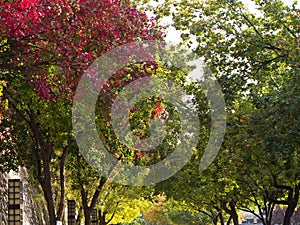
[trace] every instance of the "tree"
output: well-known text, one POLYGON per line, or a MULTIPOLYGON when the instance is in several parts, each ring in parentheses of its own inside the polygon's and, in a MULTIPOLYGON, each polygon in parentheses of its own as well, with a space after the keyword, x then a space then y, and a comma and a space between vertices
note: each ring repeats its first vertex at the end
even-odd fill
POLYGON ((299 152, 299 108, 295 107, 299 102, 299 12, 295 4, 287 6, 281 1, 255 1, 257 8, 257 13, 250 13, 242 2, 234 0, 227 1, 217 0, 204 2, 194 1, 185 1, 173 3, 166 1, 164 5, 155 11, 159 18, 163 15, 171 15, 176 28, 182 31, 182 40, 188 42, 191 36, 196 37, 197 46, 194 52, 202 56, 217 78, 225 95, 228 111, 233 118, 229 123, 229 130, 236 131, 225 139, 224 149, 230 153, 229 158, 233 164, 229 168, 232 172, 232 177, 240 188, 234 193, 244 193, 239 191, 243 188, 254 194, 245 196, 250 202, 254 202, 253 213, 256 206, 267 204, 261 208, 268 209, 268 216, 264 223, 271 224, 272 210, 276 204, 288 205, 283 224, 290 224, 290 219, 299 200, 299 161, 297 156, 299 152), (245 102, 247 110, 243 109, 245 102), (238 120, 234 121, 235 116, 238 120))
MULTIPOLYGON (((86 163, 80 153, 75 154, 72 151, 68 156, 66 167, 68 180, 67 185, 69 189, 68 197, 77 201, 80 202, 85 220, 85 224, 90 224, 91 214, 94 209, 101 211, 100 220, 102 225, 119 222, 129 222, 139 215, 142 210, 147 210, 151 204, 146 198, 149 198, 152 194, 151 188, 145 187, 134 187, 121 185, 113 182, 97 173, 90 165, 86 163)), ((80 222, 82 217, 79 212, 79 219, 78 223, 80 222)))
POLYGON ((0 1, 0 8, 1 23, 0 27, 1 33, 0 48, 1 60, 0 81, 4 80, 7 84, 3 95, 9 102, 8 119, 5 124, 14 135, 13 141, 21 164, 26 166, 41 185, 47 205, 51 225, 56 224, 56 220, 61 220, 63 215, 65 192, 65 166, 66 158, 71 148, 75 148, 71 125, 71 106, 73 93, 81 76, 83 71, 94 59, 110 49, 121 44, 139 39, 152 39, 160 36, 160 32, 156 29, 154 21, 149 21, 146 15, 127 2, 111 1, 49 1, 51 2, 23 0, 24 1, 0 1), (54 197, 56 184, 58 188, 58 201, 54 197), (58 184, 54 183, 55 177, 59 177, 58 184))

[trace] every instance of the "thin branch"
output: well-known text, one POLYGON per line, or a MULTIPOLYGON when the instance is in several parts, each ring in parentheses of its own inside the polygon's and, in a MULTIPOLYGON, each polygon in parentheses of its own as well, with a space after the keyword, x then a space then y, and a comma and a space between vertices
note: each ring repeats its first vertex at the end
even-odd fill
POLYGON ((255 25, 251 22, 247 16, 243 13, 241 9, 239 9, 239 11, 235 9, 232 5, 233 4, 231 4, 227 2, 227 3, 232 10, 239 15, 241 15, 250 25, 254 30, 256 34, 257 33, 261 38, 262 39, 264 39, 262 35, 257 29, 255 25))
POLYGON ((273 181, 274 183, 273 182, 274 187, 278 188, 276 189, 281 189, 289 191, 293 191, 292 187, 291 186, 283 185, 279 185, 278 183, 277 176, 274 174, 272 174, 273 181))
POLYGON ((41 160, 39 154, 37 143, 36 144, 35 148, 34 146, 34 151, 37 163, 37 176, 40 184, 42 185, 43 183, 42 171, 41 160))
POLYGON ((118 206, 120 202, 117 202, 115 208, 115 209, 109 220, 105 223, 109 224, 111 222, 114 217, 117 210, 118 206))
POLYGON ((298 39, 298 36, 287 26, 286 25, 280 18, 279 21, 288 32, 296 39, 298 39))
MULTIPOLYGON (((9 103, 14 109, 21 118, 29 125, 30 125, 30 120, 23 114, 21 112, 17 107, 15 104, 16 100, 10 95, 8 95, 9 103)), ((26 113, 26 110, 25 111, 26 113)))

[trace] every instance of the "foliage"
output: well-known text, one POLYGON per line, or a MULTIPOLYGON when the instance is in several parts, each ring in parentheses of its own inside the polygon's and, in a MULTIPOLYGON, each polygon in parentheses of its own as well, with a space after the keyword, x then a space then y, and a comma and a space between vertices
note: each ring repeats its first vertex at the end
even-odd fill
MULTIPOLYGON (((125 43, 140 40, 148 40, 162 37, 153 20, 149 21, 145 13, 138 11, 130 2, 108 1, 59 1, 19 0, 17 1, 0 1, 0 15, 1 19, 0 30, 0 80, 5 82, 6 86, 3 92, 3 99, 8 99, 7 119, 2 123, 5 129, 9 129, 14 146, 9 148, 16 150, 19 162, 29 169, 32 176, 42 187, 46 201, 51 225, 57 220, 61 220, 64 205, 65 191, 65 163, 68 153, 76 148, 73 138, 71 123, 71 109, 74 91, 83 72, 94 59, 112 48, 125 43)), ((121 82, 123 74, 121 72, 119 79, 121 82)))
POLYGON ((289 224, 289 220, 297 204, 299 197, 299 106, 299 70, 299 10, 295 4, 287 6, 281 1, 254 1, 258 10, 254 13, 248 11, 246 7, 241 1, 233 0, 226 1, 218 0, 212 1, 186 1, 176 2, 166 1, 154 10, 158 19, 165 15, 170 15, 176 28, 181 31, 184 44, 192 45, 191 38, 195 37, 197 46, 194 51, 204 58, 205 62, 213 72, 221 86, 225 97, 228 114, 228 131, 218 158, 212 166, 200 176, 188 169, 184 172, 177 175, 176 181, 172 182, 172 186, 178 186, 177 196, 188 196, 190 191, 181 191, 181 185, 190 180, 198 189, 198 196, 192 195, 194 199, 188 199, 191 204, 196 199, 201 202, 211 200, 230 202, 235 202, 235 207, 255 213, 256 209, 260 209, 259 217, 263 218, 264 209, 268 214, 263 223, 269 224, 272 217, 272 211, 275 204, 287 204, 289 209, 285 214, 285 224, 289 224), (178 184, 178 178, 184 180, 178 184), (204 184, 203 190, 199 187, 204 184))

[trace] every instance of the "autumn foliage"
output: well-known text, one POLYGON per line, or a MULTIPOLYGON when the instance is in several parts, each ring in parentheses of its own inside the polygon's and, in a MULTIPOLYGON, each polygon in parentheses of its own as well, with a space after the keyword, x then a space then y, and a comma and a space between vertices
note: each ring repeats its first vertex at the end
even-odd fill
POLYGON ((26 79, 27 84, 32 86, 40 97, 45 100, 52 100, 63 95, 70 95, 74 90, 83 71, 93 60, 114 47, 130 42, 141 40, 152 40, 161 37, 161 33, 157 29, 153 20, 149 19, 145 13, 139 11, 135 6, 131 6, 128 1, 104 0, 100 1, 84 0, 56 0, 52 1, 32 0, 0 1, 0 15, 1 21, 0 25, 1 43, 0 53, 2 59, 0 63, 1 68, 11 73, 2 74, 2 79, 12 79, 13 74, 22 73, 26 79))
MULTIPOLYGON (((8 118, 2 126, 16 128, 8 131, 13 134, 15 146, 20 162, 33 172, 42 189, 46 201, 49 218, 49 224, 53 225, 62 220, 65 200, 65 162, 70 150, 75 148, 73 143, 70 119, 72 102, 75 90, 85 70, 99 57, 113 48, 127 43, 145 40, 159 40, 163 37, 160 29, 154 21, 127 0, 47 0, 0 0, 0 114, 3 110, 2 104, 8 109, 8 118), (54 180, 58 182, 60 196, 54 199, 54 180)), ((103 89, 103 93, 113 94, 117 87, 124 86, 129 80, 125 76, 134 79, 149 73, 149 69, 153 68, 153 63, 138 65, 122 69, 111 79, 103 89)), ((85 224, 90 224, 90 214, 95 205, 101 189, 106 180, 102 179, 89 206, 85 200, 85 224)), ((2 151, 0 165, 3 160, 14 163, 15 156, 2 151)), ((109 107, 103 99, 100 104, 105 110, 109 107)), ((12 149, 11 145, 5 148, 12 149)), ((0 136, 0 140, 4 138, 0 136)))

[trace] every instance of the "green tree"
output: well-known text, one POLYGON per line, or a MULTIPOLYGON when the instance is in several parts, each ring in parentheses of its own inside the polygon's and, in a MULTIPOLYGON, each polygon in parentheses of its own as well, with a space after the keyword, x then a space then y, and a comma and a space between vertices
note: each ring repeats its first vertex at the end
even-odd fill
MULTIPOLYGON (((182 31, 181 37, 186 44, 191 45, 190 38, 196 37, 197 46, 194 51, 204 58, 205 62, 216 76, 225 96, 229 117, 227 136, 219 157, 225 157, 229 162, 220 163, 221 171, 227 171, 223 176, 231 182, 231 186, 237 185, 237 189, 233 191, 247 202, 236 202, 241 208, 250 210, 255 214, 255 208, 260 208, 260 218, 264 212, 268 214, 265 223, 270 224, 272 217, 272 210, 275 204, 284 204, 289 207, 285 214, 284 224, 288 224, 298 202, 299 196, 299 163, 298 159, 299 149, 299 90, 299 10, 296 6, 296 1, 292 6, 287 6, 280 0, 264 1, 254 1, 257 7, 256 13, 249 12, 241 1, 231 0, 227 1, 215 0, 211 1, 183 1, 174 3, 167 1, 155 11, 160 19, 164 15, 171 15, 176 28, 182 31), (222 152, 228 153, 226 158, 222 152)), ((218 180, 216 187, 220 184, 218 180)))

